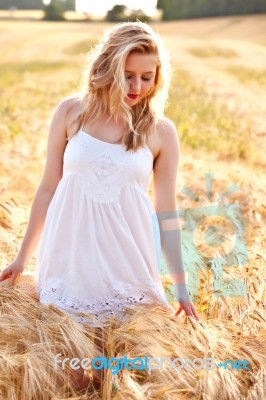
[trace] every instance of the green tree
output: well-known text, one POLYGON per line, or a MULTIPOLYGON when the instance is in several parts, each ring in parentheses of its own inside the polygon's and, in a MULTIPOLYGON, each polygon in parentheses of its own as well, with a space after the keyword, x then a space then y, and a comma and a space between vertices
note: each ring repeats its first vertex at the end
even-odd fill
POLYGON ((18 9, 33 9, 41 9, 43 8, 43 4, 42 0, 0 0, 0 9, 9 9, 12 7, 14 7, 18 9))
POLYGON ((123 20, 126 18, 126 12, 127 8, 125 5, 121 5, 117 4, 112 9, 108 11, 106 16, 106 20, 111 22, 115 22, 123 20))
POLYGON ((136 21, 134 20, 138 19, 143 22, 147 22, 151 20, 150 19, 141 9, 137 10, 132 10, 128 9, 125 5, 116 5, 110 10, 109 10, 106 16, 106 21, 113 22, 132 21, 136 21))
POLYGON ((163 11, 163 20, 171 20, 189 18, 196 18, 216 16, 233 15, 256 14, 266 12, 266 0, 157 0, 157 8, 162 9, 163 11))
POLYGON ((61 0, 62 4, 63 7, 65 11, 74 11, 75 9, 75 2, 76 4, 75 0, 61 0))
POLYGON ((43 7, 44 11, 44 20, 55 21, 60 21, 64 20, 64 9, 61 3, 60 3, 56 0, 51 0, 50 4, 43 7))

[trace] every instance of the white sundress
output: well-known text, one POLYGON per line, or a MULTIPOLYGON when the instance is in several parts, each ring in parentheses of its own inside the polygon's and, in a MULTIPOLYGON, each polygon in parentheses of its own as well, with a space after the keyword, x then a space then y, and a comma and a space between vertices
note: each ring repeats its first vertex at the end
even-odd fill
POLYGON ((37 254, 35 278, 36 290, 41 304, 52 304, 66 312, 78 322, 101 328, 110 317, 125 318, 124 306, 133 306, 137 304, 158 304, 173 311, 166 299, 160 275, 160 235, 158 222, 155 211, 147 192, 149 181, 153 168, 153 155, 146 145, 135 152, 129 151, 121 144, 113 144, 97 139, 81 129, 68 142, 65 150, 63 162, 63 175, 48 208, 37 254), (85 317, 84 313, 90 314, 92 320, 85 317))

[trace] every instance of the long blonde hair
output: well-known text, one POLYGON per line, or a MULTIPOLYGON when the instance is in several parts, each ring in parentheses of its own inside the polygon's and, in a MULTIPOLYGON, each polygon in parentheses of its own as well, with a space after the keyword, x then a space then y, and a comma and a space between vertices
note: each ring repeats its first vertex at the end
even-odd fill
POLYGON ((144 146, 147 137, 153 130, 159 119, 163 115, 168 95, 171 68, 168 54, 158 34, 153 31, 151 27, 140 21, 132 22, 118 23, 109 30, 105 32, 100 42, 88 53, 83 72, 79 97, 82 105, 82 110, 77 119, 79 129, 88 118, 92 125, 104 115, 109 115, 121 119, 127 128, 122 138, 122 142, 126 147, 126 149, 135 151, 140 147, 144 146), (151 90, 141 102, 131 107, 124 101, 126 90, 125 65, 127 56, 133 52, 156 54, 158 59, 154 84, 151 90))

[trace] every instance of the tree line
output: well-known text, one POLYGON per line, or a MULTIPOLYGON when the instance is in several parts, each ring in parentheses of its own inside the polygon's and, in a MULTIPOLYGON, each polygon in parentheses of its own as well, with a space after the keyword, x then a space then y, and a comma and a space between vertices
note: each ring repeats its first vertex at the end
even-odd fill
MULTIPOLYGON (((163 10, 163 20, 170 20, 209 17, 219 16, 240 15, 266 13, 266 0, 157 0, 157 8, 163 10)), ((43 0, 0 0, 0 9, 9 9, 13 7, 19 9, 44 9, 43 0)), ((75 0, 51 0, 51 4, 50 7, 58 10, 61 9, 61 13, 68 10, 75 10, 75 0)), ((120 9, 126 6, 119 5, 119 0, 117 0, 118 5, 111 10, 107 16, 107 20, 120 20, 123 15, 123 10, 120 9)), ((133 16, 141 19, 146 17, 139 12, 139 15, 133 16)))
MULTIPOLYGON (((13 7, 23 10, 40 10, 44 8, 44 5, 42 0, 0 0, 0 9, 9 9, 13 7)), ((63 10, 66 11, 71 10, 75 10, 75 0, 57 0, 57 3, 59 3, 63 10)))
POLYGON ((163 10, 163 20, 171 20, 191 18, 211 17, 218 16, 241 15, 251 14, 266 13, 266 0, 157 0, 157 8, 163 10))

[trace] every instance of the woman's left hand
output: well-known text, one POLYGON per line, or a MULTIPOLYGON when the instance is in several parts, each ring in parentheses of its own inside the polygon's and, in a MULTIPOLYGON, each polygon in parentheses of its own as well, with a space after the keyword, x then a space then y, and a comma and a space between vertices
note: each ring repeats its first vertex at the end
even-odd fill
POLYGON ((180 306, 179 308, 176 312, 175 315, 178 316, 184 309, 186 316, 190 316, 196 319, 197 320, 199 320, 199 317, 194 306, 192 302, 187 301, 185 302, 181 302, 181 301, 179 302, 180 306))

